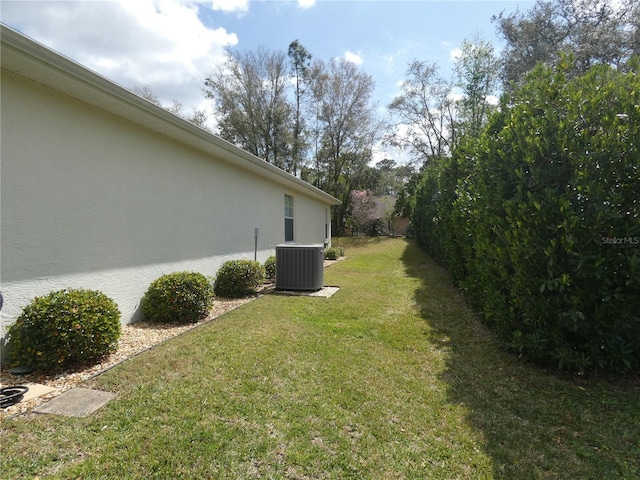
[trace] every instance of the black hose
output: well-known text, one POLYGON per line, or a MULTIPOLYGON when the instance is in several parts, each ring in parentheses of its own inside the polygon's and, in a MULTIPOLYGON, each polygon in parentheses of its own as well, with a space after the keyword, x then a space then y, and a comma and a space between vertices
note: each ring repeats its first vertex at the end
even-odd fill
POLYGON ((6 408, 10 406, 14 405, 18 403, 22 400, 25 393, 28 392, 29 388, 25 386, 13 386, 9 387, 0 388, 0 408, 6 408))

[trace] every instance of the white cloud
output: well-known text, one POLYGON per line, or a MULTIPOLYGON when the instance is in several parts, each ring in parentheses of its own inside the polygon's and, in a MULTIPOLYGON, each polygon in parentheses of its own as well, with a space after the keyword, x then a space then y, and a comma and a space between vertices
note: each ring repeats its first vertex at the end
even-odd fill
POLYGON ((372 158, 368 165, 374 167, 379 162, 386 159, 392 159, 399 165, 404 165, 411 164, 414 160, 411 156, 410 152, 399 148, 383 144, 383 142, 377 142, 372 149, 372 158))
POLYGON ((448 98, 455 102, 457 102, 463 99, 464 98, 464 94, 462 90, 458 87, 454 87, 451 91, 448 96, 448 98))
POLYGON ((462 56, 462 52, 461 48, 457 48, 453 49, 449 52, 449 56, 451 60, 457 60, 461 58, 462 56))
MULTIPOLYGON (((163 104, 169 104, 175 99, 182 103, 187 113, 194 107, 202 108, 206 105, 201 92, 203 82, 214 62, 224 54, 224 46, 238 44, 237 35, 222 28, 207 28, 198 18, 198 4, 175 1, 131 0, 120 0, 105 2, 83 2, 60 1, 38 2, 3 2, 2 9, 3 22, 85 66, 96 71, 126 88, 146 86, 157 95, 163 104)), ((223 3, 229 8, 236 4, 236 10, 247 2, 215 2, 219 7, 223 3)))
POLYGON ((500 98, 494 95, 489 95, 485 99, 487 103, 493 106, 496 106, 500 104, 500 98))
POLYGON ((362 65, 363 61, 361 57, 358 55, 349 51, 348 50, 345 54, 345 59, 348 61, 357 65, 362 65))
POLYGON ((211 3, 211 7, 213 10, 222 11, 226 13, 236 12, 243 13, 249 11, 249 0, 213 0, 211 3))
POLYGON ((315 6, 316 2, 316 0, 298 0, 298 6, 303 9, 307 9, 312 7, 315 6))

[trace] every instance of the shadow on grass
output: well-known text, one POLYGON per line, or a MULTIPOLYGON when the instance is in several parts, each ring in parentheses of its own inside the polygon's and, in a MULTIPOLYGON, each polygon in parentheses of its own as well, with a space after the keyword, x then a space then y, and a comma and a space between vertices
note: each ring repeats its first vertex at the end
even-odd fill
POLYGON ((453 287, 448 273, 410 241, 402 256, 406 274, 420 280, 420 286, 414 295, 422 317, 431 330, 434 345, 446 350, 447 362, 442 377, 448 386, 448 397, 451 402, 466 407, 467 421, 473 428, 485 454, 492 458, 495 478, 513 479, 538 478, 640 478, 640 388, 637 383, 616 384, 550 373, 504 352, 491 333, 471 310, 457 289, 453 287))

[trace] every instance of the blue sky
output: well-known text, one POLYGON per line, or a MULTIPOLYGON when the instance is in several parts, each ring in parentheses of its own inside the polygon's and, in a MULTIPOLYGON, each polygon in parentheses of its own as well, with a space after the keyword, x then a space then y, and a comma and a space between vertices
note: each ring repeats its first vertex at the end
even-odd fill
POLYGON ((465 38, 470 39, 476 35, 495 44, 497 48, 502 46, 496 34, 495 24, 491 22, 492 15, 517 9, 527 10, 534 2, 502 1, 330 1, 317 1, 312 8, 298 8, 294 2, 271 1, 251 3, 249 11, 241 17, 230 17, 203 7, 201 17, 206 24, 223 26, 238 35, 238 44, 233 48, 252 49, 260 45, 286 50, 291 40, 298 39, 314 57, 326 59, 348 55, 376 80, 379 100, 387 105, 397 91, 396 84, 402 79, 408 63, 414 59, 436 61, 444 74, 448 74, 453 66, 451 54, 465 38))
POLYGON ((225 47, 248 50, 261 46, 286 51, 290 42, 296 39, 316 58, 327 60, 334 57, 344 57, 357 64, 376 81, 376 100, 381 106, 380 114, 396 94, 409 62, 418 59, 438 63, 444 76, 450 76, 453 54, 463 41, 477 36, 494 44, 497 51, 502 47, 490 18, 502 11, 527 10, 533 6, 533 1, 502 1, 364 0, 356 1, 334 0, 269 0, 263 1, 239 0, 175 1, 171 0, 15 1, 1 0, 0 17, 4 23, 127 88, 148 86, 166 105, 177 99, 188 111, 195 107, 211 110, 211 105, 205 101, 201 92, 203 80, 223 55, 225 47))

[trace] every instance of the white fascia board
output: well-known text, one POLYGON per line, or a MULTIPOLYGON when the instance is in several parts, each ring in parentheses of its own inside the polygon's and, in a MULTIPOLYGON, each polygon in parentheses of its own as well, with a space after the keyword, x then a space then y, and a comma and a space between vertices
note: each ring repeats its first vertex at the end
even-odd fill
POLYGON ((292 190, 303 193, 330 205, 340 205, 341 201, 314 186, 214 135, 173 114, 99 74, 31 39, 4 24, 0 24, 0 37, 2 69, 23 77, 129 121, 211 155, 216 158, 232 164, 283 185, 292 190))

